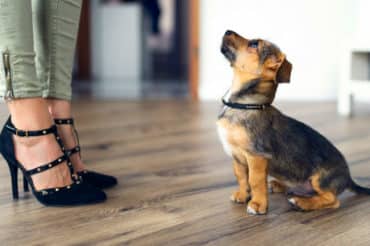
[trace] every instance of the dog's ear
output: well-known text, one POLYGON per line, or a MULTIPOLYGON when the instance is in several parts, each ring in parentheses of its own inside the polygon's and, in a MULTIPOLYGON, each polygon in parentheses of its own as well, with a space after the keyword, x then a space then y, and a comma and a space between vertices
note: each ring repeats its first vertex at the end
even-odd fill
POLYGON ((276 77, 276 83, 289 83, 290 81, 290 77, 292 69, 292 65, 285 57, 277 72, 276 77))

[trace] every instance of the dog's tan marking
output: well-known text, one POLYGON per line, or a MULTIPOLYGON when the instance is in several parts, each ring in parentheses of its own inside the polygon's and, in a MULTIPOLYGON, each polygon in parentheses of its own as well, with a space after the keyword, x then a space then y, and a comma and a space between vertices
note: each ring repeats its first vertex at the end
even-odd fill
POLYGON ((239 125, 230 123, 227 119, 223 118, 217 122, 219 133, 223 133, 220 137, 224 147, 225 151, 230 151, 232 155, 238 155, 242 149, 243 150, 249 149, 250 142, 246 131, 244 127, 239 125))
POLYGON ((313 197, 306 198, 294 196, 288 199, 291 204, 296 207, 297 207, 302 210, 307 211, 320 209, 333 208, 337 208, 341 205, 340 204, 339 200, 337 198, 335 193, 331 191, 325 191, 320 188, 320 174, 318 173, 311 177, 311 181, 313 189, 317 192, 317 195, 311 196, 313 197))
POLYGON ((250 192, 249 194, 250 189, 248 179, 248 167, 245 165, 241 164, 234 160, 233 165, 234 173, 237 179, 239 185, 239 189, 232 194, 231 199, 233 202, 240 203, 246 203, 250 196, 250 192))
POLYGON ((247 211, 252 214, 264 214, 267 212, 268 204, 268 197, 267 180, 268 160, 264 157, 252 155, 253 154, 246 153, 246 158, 248 163, 249 175, 249 182, 251 191, 252 199, 249 201, 247 211))
POLYGON ((222 122, 222 120, 221 120, 217 122, 217 125, 218 135, 222 144, 224 151, 227 155, 231 156, 233 155, 232 150, 232 148, 228 141, 228 129, 226 125, 224 126, 222 122))

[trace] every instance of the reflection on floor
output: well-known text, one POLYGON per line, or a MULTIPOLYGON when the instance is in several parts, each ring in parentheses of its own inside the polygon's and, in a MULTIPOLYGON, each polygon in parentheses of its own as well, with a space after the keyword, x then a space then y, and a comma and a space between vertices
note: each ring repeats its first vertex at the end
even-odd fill
POLYGON ((188 86, 187 81, 171 80, 161 80, 157 81, 149 80, 144 81, 130 80, 106 80, 102 81, 98 80, 90 81, 84 81, 82 80, 73 82, 73 86, 74 98, 83 98, 106 99, 178 99, 183 99, 188 97, 188 86))

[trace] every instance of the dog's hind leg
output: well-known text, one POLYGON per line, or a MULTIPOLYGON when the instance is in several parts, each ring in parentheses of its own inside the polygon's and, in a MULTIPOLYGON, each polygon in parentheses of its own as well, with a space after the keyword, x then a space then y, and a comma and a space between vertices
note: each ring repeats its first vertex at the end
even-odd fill
POLYGON ((239 189, 232 194, 230 198, 233 202, 238 203, 246 203, 247 201, 250 197, 250 189, 248 181, 248 167, 245 165, 239 163, 239 162, 235 160, 234 159, 233 164, 234 173, 237 179, 239 185, 239 189))
POLYGON ((288 199, 289 202, 295 209, 304 211, 308 211, 321 209, 332 208, 337 208, 341 205, 340 204, 339 200, 335 197, 337 196, 331 192, 325 192, 320 194, 307 198, 309 197, 292 197, 288 199))
POLYGON ((333 191, 329 191, 323 190, 320 187, 319 178, 319 174, 312 176, 311 181, 312 189, 313 193, 304 192, 300 194, 299 190, 289 192, 288 196, 288 200, 291 205, 296 209, 304 211, 316 210, 320 209, 333 208, 337 208, 341 205, 336 195, 333 191))

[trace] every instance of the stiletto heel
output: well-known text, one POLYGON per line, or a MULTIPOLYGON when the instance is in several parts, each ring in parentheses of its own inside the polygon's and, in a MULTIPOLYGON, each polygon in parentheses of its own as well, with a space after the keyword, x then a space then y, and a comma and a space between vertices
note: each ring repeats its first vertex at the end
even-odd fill
POLYGON ((23 187, 26 192, 29 190, 29 184, 33 193, 39 202, 48 206, 61 206, 82 205, 96 203, 106 200, 106 196, 105 193, 93 186, 85 182, 83 182, 79 176, 75 174, 69 158, 65 153, 54 161, 45 164, 33 169, 28 170, 16 159, 15 155, 13 139, 13 135, 20 137, 29 137, 44 136, 49 134, 53 134, 57 142, 64 152, 64 148, 61 139, 57 133, 57 129, 55 125, 47 129, 43 129, 38 131, 26 131, 17 129, 12 123, 10 117, 4 127, 0 135, 0 152, 6 160, 8 164, 10 172, 13 198, 18 200, 18 167, 23 172, 23 187), (69 185, 62 187, 58 187, 39 190, 36 189, 31 176, 44 172, 64 163, 66 163, 70 172, 72 183, 69 185))
MULTIPOLYGON (((118 183, 116 178, 112 176, 103 174, 97 172, 85 170, 84 170, 77 173, 84 181, 98 188, 102 189, 109 188, 114 186, 118 183)), ((70 156, 74 154, 78 153, 81 159, 81 149, 79 141, 78 133, 75 127, 73 118, 66 118, 64 119, 54 119, 55 123, 58 125, 71 125, 72 128, 74 133, 77 144, 74 148, 67 150, 66 151, 67 155, 70 156)))
POLYGON ((27 180, 25 176, 23 176, 23 186, 24 192, 29 192, 29 188, 27 180))
POLYGON ((12 191, 13 199, 17 199, 19 198, 18 191, 18 167, 13 165, 9 163, 8 164, 10 172, 11 179, 12 191))

